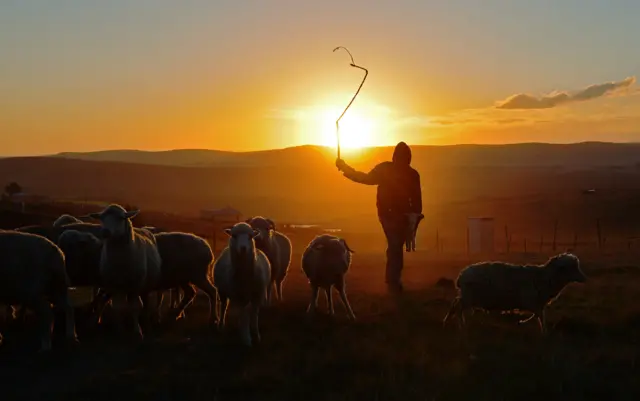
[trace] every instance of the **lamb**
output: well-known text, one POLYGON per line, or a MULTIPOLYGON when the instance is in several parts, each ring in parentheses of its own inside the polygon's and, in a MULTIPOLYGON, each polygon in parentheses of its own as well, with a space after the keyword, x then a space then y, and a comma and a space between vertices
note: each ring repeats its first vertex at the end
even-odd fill
POLYGON ((292 246, 291 242, 287 236, 281 233, 276 231, 275 223, 270 219, 258 216, 246 220, 246 223, 250 224, 252 228, 260 231, 260 236, 255 240, 257 248, 264 252, 269 259, 272 268, 271 281, 268 288, 267 299, 269 305, 272 301, 272 292, 274 286, 276 289, 276 296, 279 301, 282 301, 282 286, 288 272, 291 260, 292 252, 292 246))
POLYGON ((424 214, 411 213, 407 213, 408 223, 408 230, 406 239, 405 244, 406 252, 416 251, 416 239, 417 231, 419 224, 424 218, 424 214))
MULTIPOLYGON (((139 210, 128 211, 118 204, 111 204, 100 213, 91 213, 90 217, 101 220, 103 243, 100 262, 100 278, 106 293, 111 294, 115 297, 126 296, 134 321, 134 334, 142 340, 143 336, 139 323, 140 319, 141 300, 140 296, 154 290, 160 278, 162 260, 160 256, 155 238, 149 231, 140 229, 134 230, 131 219, 138 215, 139 210)), ((118 327, 121 330, 121 307, 116 312, 118 327)), ((148 302, 144 302, 145 311, 150 311, 148 302)))
POLYGON ((307 312, 314 313, 317 308, 319 288, 324 288, 330 315, 334 315, 334 309, 332 297, 332 288, 335 287, 338 291, 342 302, 350 319, 355 321, 355 316, 348 300, 345 289, 345 276, 350 266, 352 257, 351 254, 355 252, 350 248, 345 240, 336 236, 327 234, 323 234, 315 237, 308 245, 303 253, 302 260, 302 269, 309 281, 311 288, 311 301, 307 312))
POLYGON ((261 342, 258 324, 258 316, 260 307, 266 301, 267 289, 271 281, 271 266, 268 258, 265 253, 256 247, 255 240, 260 234, 259 230, 254 230, 249 224, 242 222, 236 224, 231 228, 225 228, 225 233, 230 237, 228 246, 223 249, 219 257, 214 264, 213 274, 220 301, 220 316, 217 327, 221 328, 225 326, 228 301, 230 301, 231 306, 240 310, 240 334, 242 342, 247 346, 251 346, 253 333, 253 343, 261 342), (247 314, 247 306, 251 308, 247 314))
POLYGON ((81 223, 83 222, 79 219, 75 217, 68 214, 63 214, 56 219, 53 224, 53 227, 59 227, 70 224, 77 223, 81 223))
POLYGON ((64 332, 67 340, 73 343, 77 342, 75 327, 74 311, 68 296, 69 279, 65 267, 65 257, 62 251, 51 241, 41 236, 13 231, 0 231, 0 254, 4 259, 4 263, 0 264, 0 302, 9 305, 19 305, 33 310, 38 317, 40 334, 40 351, 49 351, 52 346, 52 326, 54 318, 51 308, 51 302, 56 309, 64 314, 64 332))
POLYGON ((92 233, 69 229, 64 231, 59 237, 57 244, 64 253, 66 258, 67 273, 72 286, 99 286, 100 282, 100 262, 102 250, 102 241, 92 233))
POLYGON ((547 333, 545 307, 559 297, 562 290, 571 282, 584 283, 587 279, 580 267, 580 263, 578 257, 570 253, 563 253, 550 258, 544 265, 528 265, 520 266, 502 262, 482 262, 471 265, 462 270, 457 279, 456 284, 459 294, 452 303, 449 311, 443 321, 443 326, 451 316, 455 314, 461 329, 465 323, 464 311, 474 307, 488 311, 527 311, 532 313, 531 317, 519 322, 523 323, 536 317, 543 335, 547 333))

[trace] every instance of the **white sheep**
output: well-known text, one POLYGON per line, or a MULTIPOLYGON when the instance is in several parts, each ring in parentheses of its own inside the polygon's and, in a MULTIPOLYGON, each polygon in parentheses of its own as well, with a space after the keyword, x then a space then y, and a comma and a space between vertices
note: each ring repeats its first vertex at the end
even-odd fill
POLYGON ((0 254, 3 260, 0 264, 0 302, 9 305, 20 305, 24 308, 32 309, 38 317, 40 334, 40 351, 50 350, 52 345, 51 331, 54 318, 51 305, 64 314, 64 331, 67 341, 77 342, 75 327, 74 311, 68 296, 69 279, 66 273, 64 253, 52 242, 41 236, 13 231, 0 231, 0 254))
POLYGON ((81 223, 83 222, 79 219, 75 217, 68 214, 63 214, 56 219, 53 224, 53 227, 59 227, 70 224, 77 223, 81 223))
MULTIPOLYGON (((111 204, 100 213, 91 213, 90 217, 100 220, 102 228, 102 236, 103 243, 100 264, 100 276, 102 285, 106 292, 115 297, 126 296, 134 322, 134 334, 140 338, 143 337, 139 322, 140 322, 141 297, 155 289, 161 276, 161 267, 162 261, 159 253, 154 235, 146 230, 134 229, 131 221, 140 211, 127 211, 121 205, 111 204)), ((121 306, 116 312, 118 328, 121 329, 121 306)), ((144 303, 145 311, 151 312, 149 301, 144 303)))
POLYGON ((273 288, 275 287, 276 291, 276 297, 279 301, 283 301, 282 292, 283 283, 287 275, 291 261, 292 251, 292 245, 290 239, 282 233, 276 231, 275 223, 270 219, 258 216, 246 220, 246 223, 250 224, 252 228, 258 230, 260 233, 259 237, 255 240, 257 248, 264 252, 269 259, 272 271, 271 278, 267 294, 267 302, 269 305, 272 301, 273 288))
POLYGON ((224 248, 214 264, 214 283, 217 288, 220 301, 219 328, 225 327, 228 301, 232 307, 240 310, 240 335, 244 345, 251 346, 253 333, 253 341, 257 343, 261 341, 258 323, 258 316, 260 307, 266 300, 268 286, 271 281, 271 266, 266 254, 258 249, 255 244, 255 238, 260 236, 260 232, 252 228, 249 224, 242 222, 224 230, 229 237, 228 246, 224 248), (251 308, 247 314, 247 306, 251 308))
POLYGON ((416 251, 416 238, 418 227, 420 223, 424 218, 424 214, 411 213, 407 213, 408 224, 407 228, 408 228, 407 234, 405 242, 405 246, 406 252, 416 251))
POLYGON ((327 234, 323 234, 315 237, 308 245, 303 253, 301 266, 304 273, 308 279, 311 289, 311 301, 308 308, 308 313, 314 313, 318 305, 318 294, 320 288, 324 289, 330 314, 334 315, 334 309, 332 295, 332 288, 335 287, 350 319, 355 320, 355 316, 347 297, 345 287, 345 276, 349 269, 352 257, 351 254, 355 253, 348 245, 345 240, 336 236, 327 234))
POLYGON ((467 309, 476 308, 488 311, 509 311, 532 312, 532 316, 519 322, 523 323, 536 317, 544 335, 547 331, 545 307, 557 298, 566 285, 572 282, 585 283, 586 277, 581 269, 579 260, 575 255, 568 253, 563 253, 550 258, 544 265, 515 265, 503 262, 482 262, 473 264, 462 270, 457 279, 456 283, 459 293, 452 303, 449 311, 443 321, 443 325, 455 314, 461 329, 465 324, 465 318, 464 313, 467 309))

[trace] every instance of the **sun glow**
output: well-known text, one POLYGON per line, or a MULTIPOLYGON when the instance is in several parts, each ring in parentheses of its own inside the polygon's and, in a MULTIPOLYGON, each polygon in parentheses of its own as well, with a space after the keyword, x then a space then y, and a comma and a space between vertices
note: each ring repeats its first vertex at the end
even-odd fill
MULTIPOLYGON (((375 120, 364 113, 349 109, 340 121, 339 127, 340 141, 341 148, 346 149, 358 149, 377 145, 379 138, 378 125, 375 120)), ((315 130, 316 130, 315 136, 322 146, 337 147, 336 120, 342 113, 343 109, 333 107, 317 108, 313 113, 315 130)))

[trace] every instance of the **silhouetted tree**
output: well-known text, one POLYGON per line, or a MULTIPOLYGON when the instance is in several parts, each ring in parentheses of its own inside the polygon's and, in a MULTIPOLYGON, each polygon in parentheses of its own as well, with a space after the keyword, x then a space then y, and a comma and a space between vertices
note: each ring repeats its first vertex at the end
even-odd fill
POLYGON ((22 187, 16 182, 11 182, 5 186, 4 190, 6 194, 9 198, 11 198, 15 195, 22 192, 22 187))

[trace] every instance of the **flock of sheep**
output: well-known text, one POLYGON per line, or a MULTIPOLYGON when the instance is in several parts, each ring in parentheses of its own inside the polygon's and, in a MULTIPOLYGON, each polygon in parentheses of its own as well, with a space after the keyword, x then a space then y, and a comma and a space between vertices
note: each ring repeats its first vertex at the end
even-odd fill
MULTIPOLYGON (((282 301, 282 288, 291 263, 292 249, 290 238, 277 231, 273 220, 258 216, 226 228, 228 243, 216 260, 206 240, 193 234, 178 232, 162 232, 152 227, 134 228, 132 220, 138 213, 112 203, 101 212, 87 215, 100 223, 88 223, 68 215, 60 216, 52 226, 30 226, 0 231, 0 303, 6 304, 14 319, 16 310, 23 316, 27 307, 37 316, 41 351, 51 350, 54 310, 60 312, 55 327, 63 327, 67 342, 77 342, 74 313, 69 297, 69 287, 89 286, 95 288, 91 306, 92 316, 99 320, 107 303, 112 302, 116 327, 123 334, 123 316, 128 315, 132 320, 133 336, 142 339, 141 318, 158 321, 165 292, 182 290, 183 296, 178 305, 172 303, 171 318, 176 320, 194 300, 197 288, 208 295, 210 307, 209 322, 220 329, 224 327, 228 307, 236 307, 240 313, 240 340, 248 346, 260 341, 258 318, 260 307, 272 303, 274 288, 276 298, 282 301), (155 302, 150 297, 156 293, 155 302)), ((456 281, 459 293, 444 321, 454 315, 464 325, 464 312, 469 309, 530 311, 539 320, 542 330, 546 330, 544 308, 571 282, 582 282, 586 280, 576 256, 567 253, 553 257, 544 266, 518 266, 500 262, 484 262, 465 267, 456 281)), ((350 266, 353 251, 342 237, 325 234, 314 237, 303 252, 301 268, 310 282, 311 296, 308 312, 315 313, 320 288, 325 292, 330 313, 334 314, 332 288, 336 289, 350 319, 356 320, 345 291, 345 276, 350 266)), ((414 251, 417 226, 424 216, 410 216, 411 228, 407 234, 406 251, 414 251)))

